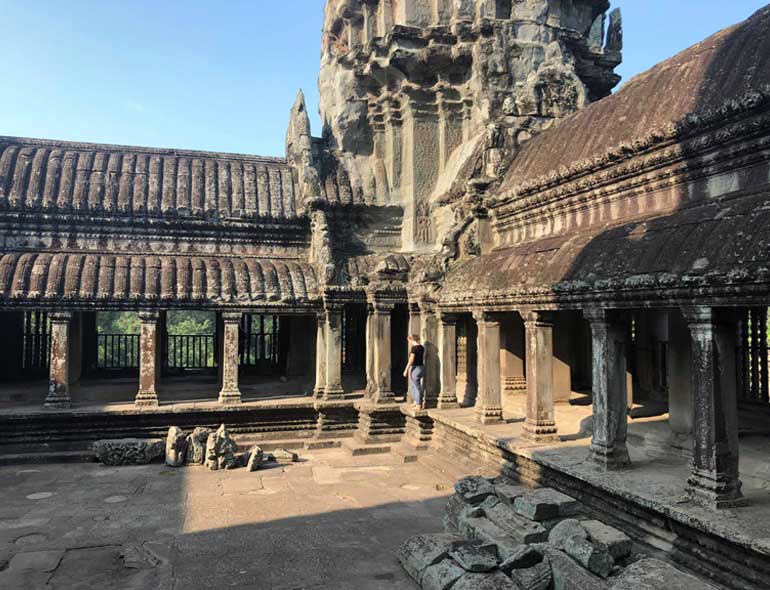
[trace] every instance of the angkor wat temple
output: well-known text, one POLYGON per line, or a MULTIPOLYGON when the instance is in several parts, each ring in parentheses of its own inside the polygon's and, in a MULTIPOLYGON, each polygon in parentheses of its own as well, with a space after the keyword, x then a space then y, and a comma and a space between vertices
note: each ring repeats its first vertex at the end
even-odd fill
POLYGON ((0 137, 0 459, 75 459, 95 438, 162 435, 169 426, 227 422, 235 433, 258 439, 346 444, 355 453, 432 445, 494 466, 525 481, 551 485, 609 512, 636 538, 666 548, 683 563, 733 588, 761 588, 770 582, 770 530, 761 510, 769 501, 766 437, 770 432, 767 330, 770 257, 770 7, 625 82, 615 93, 623 43, 621 14, 606 0, 327 0, 319 81, 323 127, 313 136, 302 92, 290 111, 285 158, 0 137), (419 334, 426 347, 426 410, 403 409, 408 334, 419 334), (182 309, 215 313, 216 329, 209 335, 168 334, 167 318, 182 309), (100 334, 96 315, 110 310, 139 313, 142 334, 100 334), (653 483, 662 472, 681 494, 660 494, 653 483))

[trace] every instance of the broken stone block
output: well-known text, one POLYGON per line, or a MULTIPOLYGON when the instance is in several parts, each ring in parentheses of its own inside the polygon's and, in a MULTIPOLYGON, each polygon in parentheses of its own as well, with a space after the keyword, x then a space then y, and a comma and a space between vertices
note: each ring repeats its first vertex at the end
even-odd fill
POLYGON ((96 458, 104 464, 114 466, 146 464, 163 455, 165 445, 165 441, 156 439, 124 438, 126 439, 105 439, 97 441, 92 445, 96 458))
POLYGON ((652 558, 645 558, 624 569, 613 581, 611 590, 714 590, 713 586, 660 560, 652 558))
POLYGON ((189 465, 199 465, 204 463, 206 457, 205 456, 206 445, 208 437, 211 432, 209 428, 197 427, 187 437, 187 444, 186 463, 189 465))
POLYGON ((514 506, 518 513, 531 520, 542 521, 562 517, 574 516, 579 510, 579 504, 574 498, 550 488, 541 488, 536 490, 532 490, 516 498, 514 502, 514 506))
POLYGON ((522 546, 520 543, 501 528, 485 517, 469 518, 466 525, 468 537, 496 545, 499 558, 505 560, 522 546))
POLYGON ((284 448, 273 451, 272 455, 275 461, 280 463, 297 462, 299 458, 298 454, 284 448))
POLYGON ((494 485, 494 487, 497 497, 503 502, 509 505, 513 505, 515 499, 531 491, 530 489, 523 486, 504 483, 494 485))
POLYGON ((452 543, 449 554, 464 570, 471 572, 487 572, 496 568, 499 562, 495 544, 484 544, 478 541, 460 541, 452 543))
POLYGON ((605 550, 595 546, 588 540, 573 535, 564 541, 564 551, 571 557, 591 572, 603 578, 607 578, 610 574, 614 565, 614 561, 611 555, 605 550))
POLYGON ((447 558, 452 543, 463 540, 461 535, 454 533, 440 533, 438 534, 418 535, 411 537, 401 546, 398 556, 398 560, 406 572, 419 584, 424 571, 429 567, 447 558))
POLYGON ((463 576, 452 586, 452 590, 521 590, 513 581, 500 571, 497 570, 489 573, 474 573, 468 572, 463 576))
POLYGON ((465 503, 457 496, 452 496, 445 507, 444 524, 445 530, 452 531, 465 532, 468 530, 467 525, 468 518, 484 517, 484 512, 480 506, 472 506, 465 503))
POLYGON ((174 467, 179 467, 184 465, 186 459, 187 447, 187 437, 181 429, 175 426, 169 428, 166 440, 165 455, 165 464, 174 467))
POLYGON ((633 546, 632 540, 624 533, 597 520, 588 520, 581 523, 583 527, 588 533, 588 537, 594 545, 608 551, 615 561, 625 558, 631 553, 633 546))
POLYGON ((522 546, 519 550, 508 558, 500 565, 500 569, 524 590, 549 590, 552 580, 551 564, 541 551, 532 546, 522 546))
POLYGON ((495 489, 488 479, 480 476, 469 476, 455 483, 454 487, 457 494, 464 502, 471 504, 478 504, 482 502, 488 497, 495 494, 495 489))
POLYGON ((532 521, 519 515, 511 506, 503 503, 498 503, 485 510, 485 513, 488 518, 512 537, 516 542, 526 544, 546 541, 548 537, 548 532, 540 523, 532 521))
POLYGON ((608 583, 591 573, 564 553, 546 544, 536 544, 535 548, 543 553, 550 563, 553 580, 552 590, 608 590, 608 583))
POLYGON ((236 468, 238 464, 236 459, 237 445, 231 437, 223 423, 215 433, 210 433, 207 439, 206 450, 206 467, 212 470, 223 469, 231 469, 236 468))
POLYGON ((422 590, 449 590, 457 580, 467 572, 450 559, 446 559, 425 569, 421 581, 422 590))
POLYGON ((249 471, 255 471, 259 469, 263 462, 264 458, 264 452, 261 447, 257 446, 253 446, 248 452, 248 457, 246 466, 249 471))
POLYGON ((579 520, 571 519, 565 519, 559 523, 552 529, 548 535, 548 542, 555 547, 559 549, 564 549, 564 545, 567 540, 573 537, 577 537, 584 540, 588 538, 588 533, 579 520))

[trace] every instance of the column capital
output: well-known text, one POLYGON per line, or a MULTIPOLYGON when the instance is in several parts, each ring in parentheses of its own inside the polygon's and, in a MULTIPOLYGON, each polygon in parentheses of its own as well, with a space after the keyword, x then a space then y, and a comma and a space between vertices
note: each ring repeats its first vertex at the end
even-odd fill
POLYGON ((374 314, 390 314, 395 307, 395 303, 389 302, 376 301, 372 303, 372 310, 374 314))
POLYGON ((158 311, 139 311, 138 315, 140 322, 145 323, 153 323, 158 321, 160 315, 158 311))
POLYGON ((454 313, 439 312, 439 318, 442 325, 456 325, 458 321, 458 315, 454 313))
POLYGON ((472 309, 472 315, 474 319, 477 323, 490 324, 500 323, 500 318, 499 314, 488 310, 480 309, 472 309))
POLYGON ((521 315, 526 326, 532 328, 537 327, 552 328, 554 323, 554 313, 549 311, 526 310, 522 310, 521 315))
POLYGON ((243 312, 222 312, 221 315, 223 321, 228 324, 235 323, 240 323, 243 316, 243 312))
POLYGON ((315 315, 318 321, 325 321, 326 317, 326 311, 325 309, 315 310, 315 315))
POLYGON ((55 312, 50 312, 48 316, 51 322, 56 323, 65 323, 70 321, 73 316, 73 312, 69 311, 53 311, 55 312))

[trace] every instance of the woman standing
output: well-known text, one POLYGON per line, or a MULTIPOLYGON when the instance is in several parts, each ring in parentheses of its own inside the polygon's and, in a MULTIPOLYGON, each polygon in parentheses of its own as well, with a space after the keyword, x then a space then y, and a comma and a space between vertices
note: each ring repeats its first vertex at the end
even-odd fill
POLYGON ((423 396, 424 390, 424 359, 425 349, 420 343, 420 337, 417 335, 412 335, 407 339, 410 345, 410 349, 408 363, 404 371, 403 376, 409 380, 411 394, 413 401, 412 408, 419 411, 423 406, 424 400, 423 396))

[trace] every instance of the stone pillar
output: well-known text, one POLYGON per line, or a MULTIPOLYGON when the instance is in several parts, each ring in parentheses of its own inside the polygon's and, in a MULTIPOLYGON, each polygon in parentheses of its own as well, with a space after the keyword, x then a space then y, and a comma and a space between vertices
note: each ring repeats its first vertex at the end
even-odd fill
POLYGON ((239 331, 242 314, 238 312, 222 312, 223 327, 222 350, 222 387, 219 393, 219 403, 229 405, 241 403, 241 394, 238 383, 239 375, 239 331))
POLYGON ((739 475, 739 456, 735 351, 737 344, 737 320, 731 313, 725 312, 721 314, 710 307, 699 306, 683 310, 691 332, 691 388, 694 405, 693 470, 688 482, 688 490, 692 498, 714 508, 726 508, 735 506, 743 503, 739 475))
POLYGON ((49 315, 51 326, 49 389, 44 405, 48 407, 56 408, 69 407, 71 403, 69 388, 69 368, 70 356, 69 335, 72 312, 54 312, 49 315))
POLYGON ((325 335, 326 327, 326 315, 324 311, 319 311, 316 315, 316 357, 315 380, 315 384, 313 392, 315 398, 319 399, 323 398, 326 381, 326 339, 325 335))
POLYGON ((669 425, 674 435, 684 438, 688 438, 692 435, 694 412, 690 385, 691 379, 691 338, 687 323, 679 311, 673 311, 668 314, 669 322, 668 383, 669 425))
POLYGON ((373 302, 373 344, 375 385, 374 398, 376 403, 388 403, 392 401, 393 396, 391 381, 392 366, 391 361, 391 318, 394 305, 391 303, 373 302))
POLYGON ((376 388, 376 376, 374 357, 374 329, 373 320, 374 314, 372 306, 367 304, 366 339, 366 397, 372 398, 376 388))
POLYGON ((524 330, 523 323, 518 313, 509 313, 501 322, 501 379, 503 391, 513 393, 526 391, 524 340, 524 330))
POLYGON ((478 376, 479 388, 475 408, 475 412, 479 421, 484 424, 494 423, 502 421, 501 387, 500 376, 500 322, 496 317, 486 311, 475 311, 473 315, 477 323, 478 376))
POLYGON ((326 380, 324 390, 324 399, 328 400, 333 399, 340 399, 344 397, 344 391, 342 385, 342 313, 343 309, 341 305, 326 305, 326 332, 325 336, 326 344, 326 380))
POLYGON ((440 393, 441 385, 439 342, 439 323, 434 304, 429 302, 420 302, 420 309, 421 322, 419 335, 425 350, 425 379, 424 377, 426 407, 436 407, 440 393))
POLYGON ((624 468, 630 464, 626 443, 627 436, 626 363, 626 325, 609 316, 609 311, 602 309, 590 309, 583 313, 590 323, 592 335, 593 409, 593 436, 588 457, 605 470, 624 468))
POLYGON ((159 335, 158 326, 159 312, 139 312, 139 318, 141 323, 140 342, 139 390, 135 398, 135 405, 142 407, 157 407, 159 403, 157 392, 159 335))
POLYGON ((552 314, 535 311, 526 313, 525 322, 527 381, 527 412, 524 428, 524 437, 535 442, 546 442, 558 440, 554 409, 553 384, 553 323, 552 314))
MULTIPOLYGON (((421 336, 421 326, 422 324, 421 311, 417 303, 409 303, 408 308, 409 315, 408 320, 408 336, 415 335, 421 336)), ((410 344, 406 343, 407 349, 410 349, 410 344)))
POLYGON ((459 408, 456 391, 457 364, 456 353, 456 332, 457 320, 455 316, 443 314, 441 316, 441 328, 439 344, 440 350, 440 370, 441 374, 440 389, 437 405, 438 409, 459 408))

